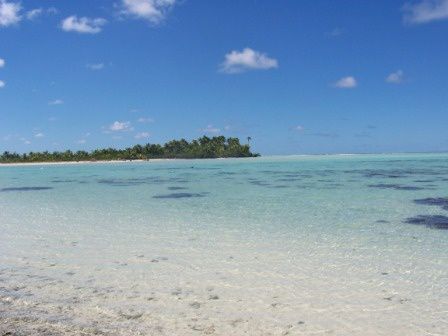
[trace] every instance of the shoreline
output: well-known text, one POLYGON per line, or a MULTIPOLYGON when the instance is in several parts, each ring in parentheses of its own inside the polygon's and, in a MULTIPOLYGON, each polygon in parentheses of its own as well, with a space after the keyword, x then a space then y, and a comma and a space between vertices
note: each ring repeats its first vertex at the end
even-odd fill
POLYGON ((109 160, 87 161, 66 161, 44 162, 28 162, 6 163, 0 163, 0 167, 5 166, 5 167, 24 166, 38 166, 69 165, 77 165, 100 164, 127 163, 151 163, 155 162, 182 161, 205 160, 217 160, 240 159, 249 159, 254 157, 225 157, 221 158, 196 158, 192 159, 176 158, 160 158, 144 160, 143 159, 129 160, 109 160))
POLYGON ((343 157, 366 156, 373 156, 384 155, 388 156, 425 155, 448 155, 448 152, 405 152, 403 153, 349 153, 327 154, 303 154, 281 155, 271 155, 255 157, 230 157, 208 158, 158 158, 143 160, 145 159, 127 160, 109 160, 87 161, 66 161, 44 162, 28 162, 6 163, 0 163, 0 167, 31 166, 42 166, 75 165, 104 164, 123 163, 146 163, 163 162, 174 161, 172 162, 203 160, 207 161, 216 160, 246 159, 265 158, 290 158, 297 157, 301 158, 332 157, 343 157))
POLYGON ((24 166, 36 166, 59 165, 75 165, 94 164, 98 164, 121 163, 125 163, 142 162, 157 161, 168 160, 172 159, 154 159, 152 160, 111 160, 89 161, 68 161, 46 162, 28 162, 6 163, 0 163, 0 167, 5 166, 5 167, 24 166))

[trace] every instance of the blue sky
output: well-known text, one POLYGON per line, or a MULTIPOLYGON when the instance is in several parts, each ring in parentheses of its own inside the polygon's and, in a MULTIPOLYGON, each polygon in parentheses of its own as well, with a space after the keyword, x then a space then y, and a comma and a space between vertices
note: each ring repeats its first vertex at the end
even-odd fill
POLYGON ((148 142, 159 143, 175 138, 192 139, 203 135, 252 136, 255 151, 266 154, 434 151, 448 151, 448 0, 369 0, 326 0, 304 1, 254 0, 240 1, 218 0, 82 0, 78 1, 60 0, 34 1, 0 0, 0 151, 87 149, 106 146, 119 147, 148 142))

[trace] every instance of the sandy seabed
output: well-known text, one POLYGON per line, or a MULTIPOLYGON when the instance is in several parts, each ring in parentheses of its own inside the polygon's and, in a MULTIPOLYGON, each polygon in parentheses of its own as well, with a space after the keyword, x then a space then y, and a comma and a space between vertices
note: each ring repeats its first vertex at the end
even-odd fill
POLYGON ((353 157, 264 159, 233 161, 198 161, 194 163, 102 166, 98 165, 37 167, 0 170, 0 193, 0 335, 105 335, 118 336, 151 335, 281 336, 287 335, 379 336, 445 336, 448 329, 448 248, 447 231, 406 223, 406 218, 421 215, 444 218, 446 211, 438 206, 416 204, 414 199, 446 197, 448 189, 448 156, 400 158, 399 169, 395 158, 353 157), (391 186, 409 186, 395 189, 391 186))

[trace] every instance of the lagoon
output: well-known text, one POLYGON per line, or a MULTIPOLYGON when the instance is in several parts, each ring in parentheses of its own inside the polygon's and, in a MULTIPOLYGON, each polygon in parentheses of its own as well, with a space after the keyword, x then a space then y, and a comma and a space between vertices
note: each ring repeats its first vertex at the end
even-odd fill
POLYGON ((386 155, 343 155, 297 156, 215 160, 191 160, 71 165, 0 166, 0 331, 30 334, 61 335, 96 334, 125 335, 444 335, 448 327, 448 154, 390 154, 386 155))

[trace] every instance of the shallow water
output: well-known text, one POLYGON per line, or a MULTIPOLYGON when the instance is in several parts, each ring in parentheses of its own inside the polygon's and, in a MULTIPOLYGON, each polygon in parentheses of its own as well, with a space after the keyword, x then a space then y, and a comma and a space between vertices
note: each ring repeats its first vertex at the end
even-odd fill
POLYGON ((27 334, 66 335, 92 334, 125 335, 447 335, 448 317, 448 154, 421 154, 417 155, 377 155, 270 157, 253 159, 207 160, 49 166, 0 167, 0 332, 21 331, 27 334))

